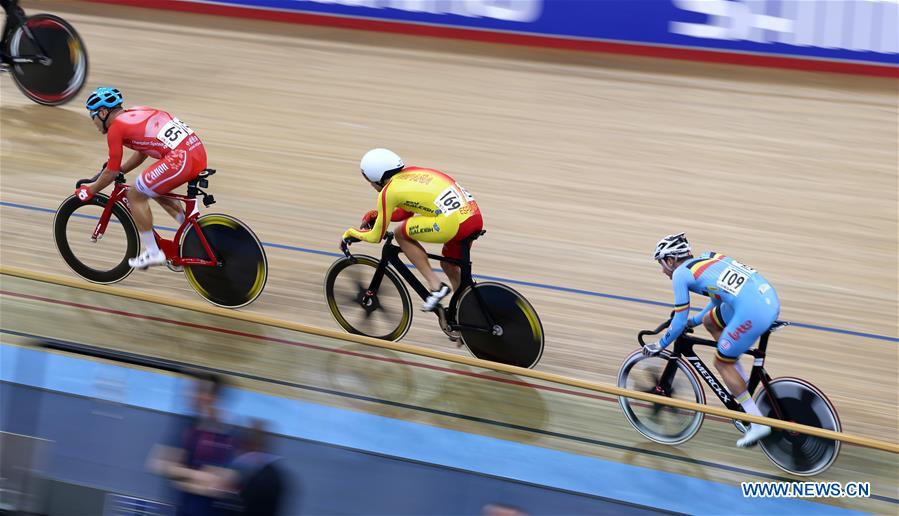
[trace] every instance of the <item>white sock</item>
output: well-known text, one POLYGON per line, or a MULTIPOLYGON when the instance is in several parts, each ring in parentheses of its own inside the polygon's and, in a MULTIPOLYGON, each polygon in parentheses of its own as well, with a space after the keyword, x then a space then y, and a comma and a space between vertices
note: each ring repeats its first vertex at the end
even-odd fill
POLYGON ((180 224, 182 224, 184 222, 185 218, 185 214, 182 210, 182 212, 180 212, 176 215, 175 220, 180 224))
POLYGON ((735 399, 742 407, 746 413, 753 415, 760 416, 762 415, 753 399, 751 397, 747 390, 736 396, 735 399))
POLYGON ((155 254, 159 252, 159 248, 156 241, 155 236, 152 230, 140 232, 140 236, 146 250, 150 251, 151 253, 155 254))
POLYGON ((738 359, 734 364, 734 366, 736 370, 743 380, 744 382, 748 383, 749 379, 748 375, 747 374, 742 367, 742 366, 738 359))

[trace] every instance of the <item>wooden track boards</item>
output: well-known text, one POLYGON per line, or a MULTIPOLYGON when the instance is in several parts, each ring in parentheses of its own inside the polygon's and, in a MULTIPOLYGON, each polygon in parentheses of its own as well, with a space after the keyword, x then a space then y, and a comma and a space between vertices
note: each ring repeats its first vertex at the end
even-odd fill
MULTIPOLYGON (((436 167, 454 176, 475 195, 484 212, 488 233, 475 247, 475 271, 480 274, 664 302, 670 301, 670 286, 648 255, 660 235, 685 229, 697 248, 729 253, 761 270, 777 288, 784 306, 781 318, 897 338, 897 98, 895 81, 835 75, 773 71, 470 44, 75 3, 26 2, 27 9, 60 12, 80 30, 91 55, 90 87, 113 84, 125 92, 127 103, 164 107, 189 123, 206 142, 211 166, 221 171, 210 183, 219 203, 213 208, 240 217, 267 242, 320 251, 335 251, 341 232, 375 203, 373 194, 357 175, 357 160, 369 146, 390 146, 413 164, 436 167)), ((28 103, 5 75, 2 80, 0 175, 3 202, 52 209, 71 191, 75 179, 92 175, 104 159, 105 147, 79 103, 52 109, 28 103)), ((897 441, 897 342, 792 327, 774 338, 768 365, 772 374, 804 377, 820 387, 839 409, 845 431, 897 441)), ((546 327, 547 347, 540 369, 612 383, 621 360, 635 347, 634 334, 668 315, 664 307, 535 287, 516 286, 535 305, 546 327)), ((321 280, 332 257, 269 246, 270 275, 267 290, 249 310, 335 328, 322 299, 321 280)), ((57 273, 67 270, 55 251, 48 227, 53 215, 5 204, 2 208, 2 263, 57 273)), ((163 269, 130 276, 122 286, 192 298, 185 280, 163 269)), ((441 350, 450 347, 429 317, 418 316, 407 340, 441 350)), ((161 210, 156 221, 169 226, 161 210)))
MULTIPOLYGON (((111 350, 202 366, 225 372, 241 387, 277 395, 514 441, 731 484, 752 480, 790 479, 771 464, 759 450, 740 451, 732 445, 738 434, 729 421, 709 416, 695 438, 677 448, 649 443, 629 427, 614 397, 539 381, 333 339, 87 291, 3 275, 3 294, 0 300, 5 343, 34 346, 56 339, 101 347, 111 350)), ((896 504, 881 497, 895 498, 895 455, 845 445, 835 465, 815 481, 871 481, 873 494, 882 498, 836 500, 838 506, 880 513, 891 513, 896 504)))

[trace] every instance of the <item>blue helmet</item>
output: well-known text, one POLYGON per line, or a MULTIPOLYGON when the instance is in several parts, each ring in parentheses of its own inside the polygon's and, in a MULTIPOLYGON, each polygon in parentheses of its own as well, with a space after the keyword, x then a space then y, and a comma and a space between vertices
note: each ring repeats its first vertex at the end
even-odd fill
POLYGON ((90 111, 95 111, 103 107, 110 108, 120 107, 123 102, 123 97, 118 89, 109 87, 99 87, 91 93, 86 102, 86 108, 90 111))

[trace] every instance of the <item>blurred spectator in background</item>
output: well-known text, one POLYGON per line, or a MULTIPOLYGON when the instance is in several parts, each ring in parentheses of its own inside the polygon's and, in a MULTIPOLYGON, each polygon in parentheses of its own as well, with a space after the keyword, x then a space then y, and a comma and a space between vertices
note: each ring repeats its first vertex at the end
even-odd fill
POLYGON ((237 475, 236 489, 243 507, 243 514, 250 516, 274 516, 280 514, 285 486, 285 475, 278 463, 280 457, 270 453, 269 435, 266 431, 265 423, 255 419, 241 440, 241 453, 234 462, 232 466, 237 475))
POLYGON ((528 516, 528 513, 517 507, 499 503, 491 503, 483 506, 481 510, 481 516, 528 516))
POLYGON ((224 383, 220 376, 210 373, 196 373, 192 400, 195 412, 194 416, 180 419, 167 444, 155 446, 147 463, 151 471, 171 479, 174 487, 179 491, 176 503, 176 511, 179 516, 218 516, 231 513, 232 505, 226 502, 230 497, 230 485, 233 475, 227 468, 233 461, 235 453, 235 439, 233 429, 221 420, 218 406, 224 383))

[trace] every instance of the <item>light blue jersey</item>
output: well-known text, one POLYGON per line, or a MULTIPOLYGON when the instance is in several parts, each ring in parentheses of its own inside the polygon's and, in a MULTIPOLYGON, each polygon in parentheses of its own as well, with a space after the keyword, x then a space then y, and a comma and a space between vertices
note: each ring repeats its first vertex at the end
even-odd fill
POLYGON ((675 299, 675 315, 668 330, 659 343, 663 348, 681 336, 689 321, 691 326, 700 325, 705 314, 712 310, 712 319, 724 330, 718 342, 718 356, 727 360, 734 360, 747 350, 761 334, 768 330, 779 314, 780 304, 776 292, 763 276, 751 267, 718 253, 710 252, 684 262, 671 274, 675 299), (710 302, 701 312, 689 319, 690 297, 691 292, 710 297, 710 302))

